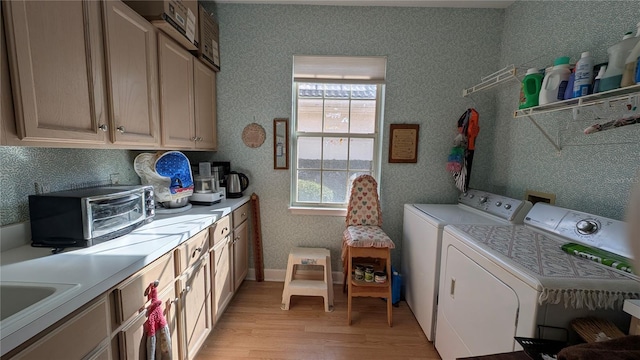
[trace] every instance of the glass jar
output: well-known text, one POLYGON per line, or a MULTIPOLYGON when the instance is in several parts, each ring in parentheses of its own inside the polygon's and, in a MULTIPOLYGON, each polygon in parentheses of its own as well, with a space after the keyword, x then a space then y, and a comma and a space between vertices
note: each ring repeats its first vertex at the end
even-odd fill
POLYGON ((386 273, 382 272, 375 272, 374 275, 374 279, 376 283, 381 283, 381 284, 386 282, 386 277, 387 279, 386 273))
POLYGON ((355 280, 359 280, 360 281, 364 280, 364 270, 365 270, 363 265, 357 265, 356 264, 354 274, 355 272, 355 280))
POLYGON ((374 270, 372 266, 368 266, 365 268, 364 277, 365 282, 373 282, 374 280, 374 270))

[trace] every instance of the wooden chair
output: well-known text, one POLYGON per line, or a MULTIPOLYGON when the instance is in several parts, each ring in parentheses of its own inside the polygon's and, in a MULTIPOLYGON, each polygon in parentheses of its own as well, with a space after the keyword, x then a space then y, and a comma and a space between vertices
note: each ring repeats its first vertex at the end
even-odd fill
POLYGON ((346 218, 346 228, 343 234, 342 251, 341 256, 343 263, 344 282, 343 291, 348 288, 348 324, 351 324, 352 297, 379 297, 387 299, 387 318, 389 326, 392 326, 392 308, 391 265, 390 250, 396 246, 382 229, 382 215, 380 209, 377 184, 376 180, 370 175, 360 175, 353 180, 348 206, 348 210, 346 218), (368 282, 357 280, 352 277, 354 265, 354 261, 374 265, 376 271, 385 271, 387 278, 384 283, 368 282))

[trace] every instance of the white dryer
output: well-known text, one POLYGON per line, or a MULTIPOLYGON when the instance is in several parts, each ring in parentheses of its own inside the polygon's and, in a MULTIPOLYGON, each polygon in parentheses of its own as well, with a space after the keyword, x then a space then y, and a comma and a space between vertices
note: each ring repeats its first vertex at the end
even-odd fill
MULTIPOLYGON (((515 351, 521 349, 513 337, 534 338, 538 336, 538 325, 561 327, 569 330, 571 319, 587 316, 595 316, 611 320, 622 329, 627 329, 630 318, 622 310, 624 299, 640 298, 640 277, 565 252, 561 248, 564 243, 576 243, 630 257, 631 252, 626 244, 625 226, 622 222, 537 202, 527 215, 523 225, 449 225, 445 227, 442 241, 438 307, 435 346, 443 360, 515 351)), ((543 334, 543 338, 555 338, 554 334, 543 334)))
POLYGON ((524 217, 531 207, 531 203, 478 190, 472 189, 459 195, 458 204, 405 204, 404 209, 402 249, 402 269, 405 299, 429 341, 434 341, 436 321, 441 244, 443 229, 447 224, 517 224, 522 223, 524 217))

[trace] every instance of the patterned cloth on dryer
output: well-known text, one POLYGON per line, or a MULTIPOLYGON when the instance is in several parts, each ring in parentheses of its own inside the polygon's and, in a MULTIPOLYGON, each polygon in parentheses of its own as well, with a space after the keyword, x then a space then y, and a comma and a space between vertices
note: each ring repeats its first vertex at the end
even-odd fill
POLYGON ((621 309, 625 299, 640 299, 640 282, 632 275, 598 263, 568 254, 561 249, 562 243, 541 233, 531 230, 523 225, 454 225, 453 227, 467 233, 477 246, 482 249, 488 249, 491 255, 515 268, 522 270, 532 278, 537 280, 540 293, 538 300, 539 304, 564 304, 565 308, 610 309, 621 309))

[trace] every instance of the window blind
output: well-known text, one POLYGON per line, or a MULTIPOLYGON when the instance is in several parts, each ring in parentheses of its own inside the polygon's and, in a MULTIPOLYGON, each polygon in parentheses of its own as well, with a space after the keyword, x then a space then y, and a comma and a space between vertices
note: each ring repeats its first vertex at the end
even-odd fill
POLYGON ((384 84, 386 77, 386 66, 387 58, 384 56, 368 57, 362 56, 316 56, 294 55, 293 62, 293 78, 295 82, 311 82, 315 83, 324 82, 332 82, 365 84, 369 83, 374 84, 384 84))

